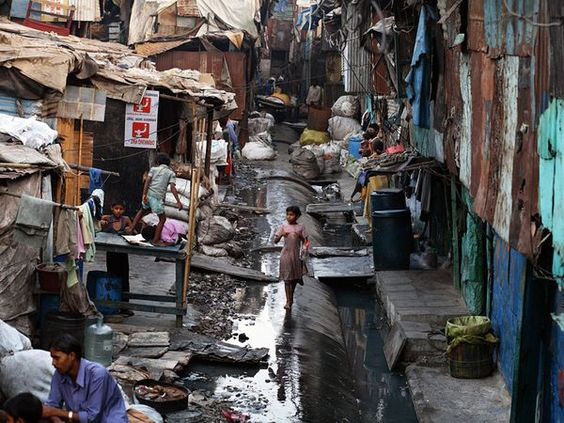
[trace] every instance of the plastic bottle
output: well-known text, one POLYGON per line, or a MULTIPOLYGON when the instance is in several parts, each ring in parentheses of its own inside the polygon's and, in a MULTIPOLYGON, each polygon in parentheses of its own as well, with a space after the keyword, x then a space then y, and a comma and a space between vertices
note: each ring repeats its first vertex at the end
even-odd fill
POLYGON ((85 332, 85 359, 96 362, 106 367, 110 365, 112 361, 113 331, 108 325, 104 325, 102 316, 99 316, 96 323, 88 327, 85 332))

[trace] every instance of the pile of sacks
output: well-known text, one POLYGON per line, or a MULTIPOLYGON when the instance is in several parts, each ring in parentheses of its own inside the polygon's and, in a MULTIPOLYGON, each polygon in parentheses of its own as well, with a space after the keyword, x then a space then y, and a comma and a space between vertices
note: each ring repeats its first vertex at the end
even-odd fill
POLYGON ((272 140, 270 132, 275 122, 274 118, 271 114, 255 112, 248 120, 249 141, 246 143, 241 152, 242 156, 249 160, 273 160, 276 156, 276 154, 272 144, 272 140))
POLYGON ((30 392, 39 398, 42 402, 46 402, 50 389, 51 380, 55 371, 48 351, 32 349, 31 341, 25 336, 9 325, 0 320, 0 392, 5 399, 9 398, 23 392, 30 392))
POLYGON ((360 105, 358 99, 354 96, 347 95, 339 98, 332 107, 332 116, 329 120, 328 132, 322 132, 306 129, 302 134, 299 141, 290 147, 291 161, 293 167, 293 171, 307 179, 314 179, 324 174, 333 174, 341 172, 343 163, 343 157, 347 155, 348 141, 351 137, 361 133, 361 124, 354 118, 359 115, 360 105))
POLYGON ((361 124, 354 118, 359 115, 360 105, 358 99, 354 96, 347 95, 339 98, 334 104, 332 108, 332 116, 329 120, 329 124, 328 129, 331 139, 338 142, 343 142, 353 134, 361 132, 361 124))
POLYGON ((234 227, 229 220, 225 217, 217 215, 213 215, 200 221, 197 228, 197 238, 200 251, 206 255, 216 257, 225 257, 230 256, 236 258, 241 258, 244 254, 242 249, 233 239, 236 232, 234 227))

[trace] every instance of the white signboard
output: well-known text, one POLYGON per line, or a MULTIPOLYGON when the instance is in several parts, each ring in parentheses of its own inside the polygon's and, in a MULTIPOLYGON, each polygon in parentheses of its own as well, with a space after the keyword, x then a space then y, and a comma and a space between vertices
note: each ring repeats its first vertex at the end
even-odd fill
POLYGON ((125 139, 124 146, 128 147, 145 148, 157 148, 157 122, 159 99, 159 92, 147 90, 140 104, 127 104, 125 116, 125 139))

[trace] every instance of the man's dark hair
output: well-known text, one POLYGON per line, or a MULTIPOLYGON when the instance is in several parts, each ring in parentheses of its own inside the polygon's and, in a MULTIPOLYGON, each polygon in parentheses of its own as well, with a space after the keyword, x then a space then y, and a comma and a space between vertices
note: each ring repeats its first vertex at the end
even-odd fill
POLYGON ((374 129, 370 128, 368 128, 363 134, 363 139, 368 140, 373 139, 375 136, 376 138, 377 133, 374 129))
POLYGON ((154 226, 149 225, 142 229, 141 234, 145 240, 149 241, 153 240, 153 239, 155 235, 156 229, 154 226))
POLYGON ((377 139, 373 142, 372 146, 372 150, 377 153, 380 154, 384 152, 384 144, 381 140, 377 139))
POLYGON ((165 153, 159 153, 156 160, 158 165, 162 165, 163 164, 167 166, 169 166, 171 161, 170 162, 170 157, 165 153))
POLYGON ((290 212, 294 213, 297 217, 300 217, 301 215, 301 211, 299 207, 297 206, 290 206, 286 208, 286 213, 290 212))
POLYGON ((50 346, 50 350, 54 350, 62 352, 69 355, 73 351, 79 360, 82 356, 82 346, 78 340, 73 336, 69 334, 63 334, 57 338, 52 342, 50 346))
POLYGON ((11 416, 14 420, 21 419, 26 423, 38 423, 42 416, 42 403, 36 396, 30 393, 21 393, 9 399, 4 405, 5 412, 11 416))

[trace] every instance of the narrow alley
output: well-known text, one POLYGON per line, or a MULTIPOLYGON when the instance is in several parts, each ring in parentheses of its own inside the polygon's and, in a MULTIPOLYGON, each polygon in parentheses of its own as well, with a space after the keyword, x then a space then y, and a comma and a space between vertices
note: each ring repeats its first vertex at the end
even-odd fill
POLYGON ((563 75, 564 9, 561 1, 535 0, 0 0, 0 423, 319 423, 532 423, 564 423, 564 92, 563 75))

